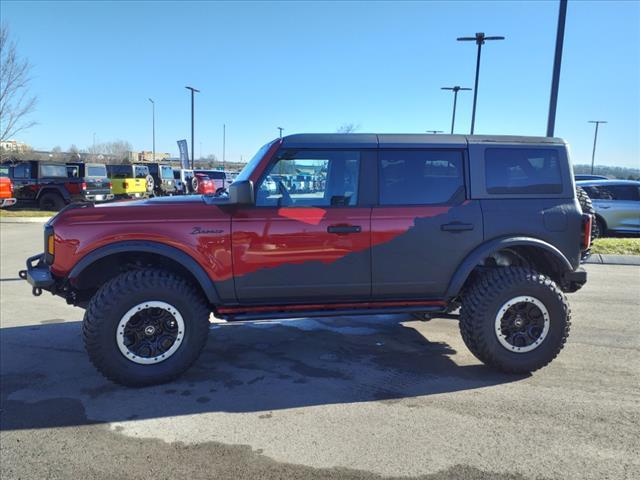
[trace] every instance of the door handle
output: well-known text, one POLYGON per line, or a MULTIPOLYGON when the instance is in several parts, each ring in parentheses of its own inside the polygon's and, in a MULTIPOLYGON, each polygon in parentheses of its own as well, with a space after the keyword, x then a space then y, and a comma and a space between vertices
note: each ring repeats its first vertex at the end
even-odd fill
POLYGON ((362 229, 361 226, 347 225, 333 225, 328 227, 327 228, 327 232, 330 233, 339 234, 360 233, 362 229))
POLYGON ((459 232, 473 230, 474 226, 470 224, 458 222, 454 222, 450 223, 441 225, 441 230, 444 231, 455 232, 459 232))

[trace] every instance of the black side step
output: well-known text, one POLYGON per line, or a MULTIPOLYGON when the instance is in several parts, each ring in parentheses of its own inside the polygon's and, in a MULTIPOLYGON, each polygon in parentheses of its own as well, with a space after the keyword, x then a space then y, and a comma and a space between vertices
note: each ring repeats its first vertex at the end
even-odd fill
POLYGON ((244 321, 297 318, 314 317, 342 316, 371 315, 424 312, 434 313, 433 317, 438 317, 444 314, 444 306, 409 306, 407 307, 392 307, 380 308, 358 309, 309 310, 303 311, 282 311, 276 312, 272 311, 266 312, 243 313, 231 314, 216 314, 217 317, 222 318, 228 321, 244 321))

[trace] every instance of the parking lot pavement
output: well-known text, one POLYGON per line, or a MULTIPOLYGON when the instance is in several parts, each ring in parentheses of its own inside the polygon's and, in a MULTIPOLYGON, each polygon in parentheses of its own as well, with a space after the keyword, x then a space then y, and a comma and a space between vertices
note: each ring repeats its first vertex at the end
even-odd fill
POLYGON ((48 294, 34 299, 27 284, 16 279, 25 257, 42 249, 41 225, 26 224, 1 225, 0 358, 1 387, 0 476, 4 478, 110 478, 325 479, 407 477, 442 479, 640 478, 640 394, 638 390, 640 366, 640 267, 588 265, 590 280, 580 292, 570 295, 574 322, 567 347, 550 366, 530 376, 501 375, 484 367, 466 351, 454 320, 412 321, 401 315, 221 325, 214 326, 202 358, 182 379, 172 384, 142 389, 127 389, 107 382, 90 366, 80 339, 81 311, 48 294))

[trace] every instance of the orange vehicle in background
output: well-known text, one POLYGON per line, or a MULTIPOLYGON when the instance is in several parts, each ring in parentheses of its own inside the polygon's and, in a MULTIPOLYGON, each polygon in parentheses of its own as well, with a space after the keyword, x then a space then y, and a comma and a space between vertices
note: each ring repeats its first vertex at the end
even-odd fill
POLYGON ((14 196, 13 182, 9 176, 8 167, 0 167, 0 208, 8 207, 13 205, 16 203, 16 199, 14 196))

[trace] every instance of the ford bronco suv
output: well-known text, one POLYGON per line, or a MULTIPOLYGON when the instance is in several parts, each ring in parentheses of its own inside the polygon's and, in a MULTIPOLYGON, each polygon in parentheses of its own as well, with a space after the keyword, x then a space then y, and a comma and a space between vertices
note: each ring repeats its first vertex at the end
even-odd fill
POLYGON ((44 226, 44 253, 29 258, 20 276, 29 282, 36 296, 47 290, 86 310, 83 323, 83 339, 91 361, 109 379, 132 387, 171 381, 193 364, 206 343, 211 313, 228 321, 364 314, 403 313, 459 319, 462 338, 472 353, 484 363, 504 372, 532 372, 551 362, 562 349, 570 329, 570 310, 564 293, 577 291, 587 280, 580 260, 589 246, 592 216, 583 214, 577 199, 566 143, 555 138, 440 135, 302 134, 275 140, 262 147, 229 188, 229 196, 181 196, 99 205, 69 206, 44 226), (280 178, 293 175, 310 176, 310 188, 294 190, 280 178))

